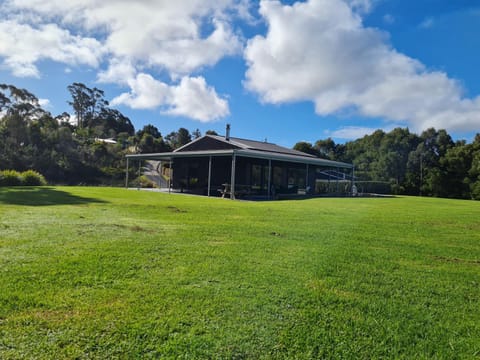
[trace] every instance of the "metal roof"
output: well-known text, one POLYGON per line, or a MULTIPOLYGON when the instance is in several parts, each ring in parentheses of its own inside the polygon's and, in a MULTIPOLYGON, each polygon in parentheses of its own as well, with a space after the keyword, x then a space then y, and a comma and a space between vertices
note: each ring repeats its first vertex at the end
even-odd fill
POLYGON ((242 149, 245 149, 277 153, 299 156, 307 157, 311 157, 315 158, 315 156, 310 154, 305 153, 297 150, 291 149, 271 143, 259 141, 230 137, 228 141, 224 136, 220 136, 206 135, 221 141, 237 146, 242 149))
POLYGON ((306 156, 294 154, 289 154, 267 151, 247 149, 240 149, 214 150, 193 151, 171 152, 143 154, 136 154, 126 155, 127 158, 132 159, 155 160, 170 161, 176 158, 191 158, 198 157, 221 156, 233 156, 233 155, 245 157, 288 162, 298 163, 321 166, 325 166, 341 168, 353 168, 353 164, 351 164, 323 159, 312 156, 306 156))

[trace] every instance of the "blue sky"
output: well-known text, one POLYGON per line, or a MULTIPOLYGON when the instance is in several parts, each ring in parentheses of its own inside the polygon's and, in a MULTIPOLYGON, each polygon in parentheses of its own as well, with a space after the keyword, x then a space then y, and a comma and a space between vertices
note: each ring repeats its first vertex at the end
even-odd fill
POLYGON ((480 45, 480 2, 472 0, 311 0, 307 1, 193 0, 162 1, 34 0, 4 0, 0 5, 0 82, 26 88, 38 96, 53 115, 69 111, 67 86, 75 81, 102 89, 113 107, 130 117, 137 130, 150 123, 158 127, 164 135, 179 128, 224 131, 226 123, 232 123, 232 136, 269 141, 290 147, 300 140, 312 142, 330 137, 339 143, 358 138, 377 129, 390 130, 400 125, 418 133, 429 127, 444 128, 455 138, 470 141, 480 129, 480 45))

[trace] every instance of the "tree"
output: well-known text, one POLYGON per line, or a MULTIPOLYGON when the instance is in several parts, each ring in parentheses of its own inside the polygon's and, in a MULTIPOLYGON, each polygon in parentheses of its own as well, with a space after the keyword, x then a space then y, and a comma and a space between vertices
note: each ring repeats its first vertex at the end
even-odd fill
POLYGON ((334 160, 337 156, 337 146, 333 140, 330 137, 324 140, 320 140, 316 141, 314 147, 318 152, 320 157, 326 158, 327 159, 334 160))
POLYGON ((472 155, 472 159, 471 166, 468 172, 468 182, 472 199, 480 200, 480 133, 477 133, 471 147, 472 155))
POLYGON ((432 196, 446 196, 448 192, 447 177, 447 172, 441 160, 446 154, 449 148, 455 145, 454 144, 450 136, 445 130, 436 131, 433 127, 423 132, 420 136, 423 142, 419 144, 418 149, 421 157, 422 177, 422 182, 421 186, 422 194, 426 194, 432 196))
POLYGON ((180 128, 177 132, 172 132, 165 137, 165 139, 167 143, 172 149, 176 149, 192 141, 192 138, 188 130, 184 128, 180 128))
POLYGON ((303 141, 299 142, 298 142, 294 145, 293 149, 299 151, 316 156, 318 156, 320 155, 318 150, 313 147, 311 143, 303 141))
POLYGON ((170 146, 165 142, 160 132, 154 125, 149 124, 144 126, 141 130, 137 131, 135 137, 135 141, 138 147, 139 153, 148 153, 167 152, 172 150, 170 146))
POLYGON ((378 153, 378 160, 375 164, 377 174, 384 180, 390 182, 394 193, 403 193, 405 190, 405 181, 407 169, 407 165, 410 152, 416 148, 421 140, 418 136, 410 133, 408 129, 396 128, 385 135, 381 141, 378 153))
POLYGON ((470 198, 470 188, 471 180, 469 177, 469 171, 472 167, 472 163, 474 155, 474 147, 472 144, 468 144, 464 141, 458 141, 455 145, 447 149, 445 156, 440 159, 441 168, 443 168, 445 173, 445 177, 443 180, 444 186, 443 195, 448 197, 459 198, 470 198))
POLYGON ((192 138, 195 139, 200 138, 202 136, 200 131, 198 128, 192 132, 192 138))
POLYGON ((105 137, 114 138, 120 133, 126 133, 130 135, 134 135, 134 127, 130 119, 122 114, 119 110, 107 108, 103 108, 97 116, 91 120, 91 125, 99 128, 100 135, 98 136, 105 137))
POLYGON ((163 137, 157 127, 153 126, 155 125, 147 124, 149 125, 145 125, 141 130, 137 131, 136 135, 138 138, 142 138, 144 134, 149 134, 153 136, 151 137, 158 138, 163 137))
POLYGON ((0 84, 0 113, 4 112, 8 115, 16 114, 28 121, 39 117, 46 113, 39 104, 39 101, 37 97, 26 89, 20 89, 12 85, 0 84))
POLYGON ((104 92, 96 87, 91 89, 82 83, 73 83, 67 87, 72 97, 72 101, 68 101, 68 104, 71 105, 77 118, 77 126, 80 128, 90 125, 90 122, 104 110, 108 106, 108 102, 104 98, 104 92))

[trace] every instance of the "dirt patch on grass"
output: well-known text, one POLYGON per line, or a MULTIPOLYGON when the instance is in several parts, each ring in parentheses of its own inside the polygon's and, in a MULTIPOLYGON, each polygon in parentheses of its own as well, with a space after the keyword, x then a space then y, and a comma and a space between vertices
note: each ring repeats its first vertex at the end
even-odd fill
POLYGON ((439 261, 445 262, 460 263, 472 264, 476 265, 480 265, 480 260, 473 260, 457 258, 453 258, 441 256, 434 256, 433 259, 439 261))
POLYGON ((172 212, 179 213, 185 213, 188 211, 180 209, 174 206, 169 206, 166 208, 172 212))

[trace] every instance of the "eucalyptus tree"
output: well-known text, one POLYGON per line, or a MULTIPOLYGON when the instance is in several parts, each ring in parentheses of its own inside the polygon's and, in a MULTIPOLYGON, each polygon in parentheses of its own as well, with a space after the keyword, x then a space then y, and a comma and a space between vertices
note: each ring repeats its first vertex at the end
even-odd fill
POLYGON ((109 105, 108 101, 104 99, 104 91, 101 90, 95 87, 92 89, 88 87, 85 84, 76 82, 66 87, 71 94, 72 100, 67 103, 72 106, 77 120, 77 126, 81 128, 89 126, 92 121, 109 105))

